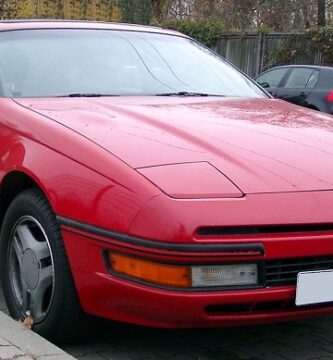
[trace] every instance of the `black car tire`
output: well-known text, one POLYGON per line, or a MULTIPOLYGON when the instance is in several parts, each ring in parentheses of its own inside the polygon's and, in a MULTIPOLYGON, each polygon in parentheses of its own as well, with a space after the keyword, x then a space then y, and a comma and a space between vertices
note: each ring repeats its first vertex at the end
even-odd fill
POLYGON ((54 342, 59 343, 69 342, 78 336, 77 330, 82 324, 82 313, 66 254, 61 234, 60 227, 48 201, 39 189, 29 189, 19 194, 11 203, 5 215, 2 226, 0 240, 0 272, 4 295, 11 316, 15 319, 22 321, 30 316, 34 322, 32 327, 34 331, 54 342))

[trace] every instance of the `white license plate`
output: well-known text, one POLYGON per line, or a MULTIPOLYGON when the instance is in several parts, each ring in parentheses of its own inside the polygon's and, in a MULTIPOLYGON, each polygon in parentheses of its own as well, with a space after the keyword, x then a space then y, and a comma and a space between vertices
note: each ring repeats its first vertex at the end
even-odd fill
POLYGON ((318 271, 300 272, 297 277, 296 298, 295 302, 297 306, 324 303, 329 302, 333 302, 333 270, 324 270, 322 271, 318 271))

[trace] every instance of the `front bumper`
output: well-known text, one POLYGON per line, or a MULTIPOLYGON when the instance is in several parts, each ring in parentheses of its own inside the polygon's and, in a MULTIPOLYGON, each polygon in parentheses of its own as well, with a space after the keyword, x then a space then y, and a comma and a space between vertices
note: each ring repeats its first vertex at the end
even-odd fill
MULTIPOLYGON (((103 229, 61 219, 63 238, 79 296, 84 311, 94 315, 114 320, 150 326, 180 328, 234 326, 285 321, 333 313, 333 304, 295 307, 296 284, 272 286, 264 281, 259 288, 218 289, 193 291, 167 289, 122 278, 109 273, 103 255, 107 251, 113 251, 157 261, 179 264, 213 264, 244 262, 255 262, 259 264, 265 264, 288 260, 325 258, 333 269, 333 229, 326 225, 332 223, 333 216, 328 210, 333 202, 333 192, 320 192, 309 195, 297 194, 299 200, 304 197, 302 211, 294 212, 297 207, 294 201, 287 202, 292 198, 291 194, 285 194, 268 202, 263 195, 266 212, 260 212, 261 201, 256 199, 259 223, 263 225, 285 223, 288 217, 293 220, 289 225, 298 231, 269 234, 228 235, 222 239, 220 235, 199 236, 191 226, 196 216, 200 215, 202 222, 196 221, 196 224, 207 224, 209 216, 217 222, 217 211, 221 209, 219 225, 228 209, 226 201, 196 202, 210 209, 213 215, 202 212, 187 200, 182 204, 188 207, 189 222, 184 221, 178 235, 185 237, 181 244, 175 242, 144 240, 134 237, 113 233, 103 229), (313 224, 325 224, 324 231, 313 231, 307 228, 312 213, 313 224), (193 238, 191 243, 188 234, 193 238)), ((237 218, 240 224, 250 225, 255 222, 246 223, 246 200, 241 199, 238 207, 237 218)), ((247 211, 251 210, 251 198, 247 204, 247 211)), ((233 199, 229 208, 234 209, 236 205, 233 199)), ((147 217, 148 213, 143 211, 140 216, 147 217)), ((176 201, 176 207, 180 207, 180 202, 176 201)), ((158 226, 153 230, 158 232, 158 226)))
POLYGON ((141 325, 166 328, 186 328, 209 327, 239 326, 263 323, 268 323, 286 321, 326 314, 333 313, 333 305, 327 306, 295 308, 294 304, 295 292, 294 287, 287 287, 275 289, 263 289, 239 291, 190 293, 188 292, 163 290, 134 283, 99 273, 81 274, 90 285, 78 288, 84 311, 94 315, 114 320, 141 325))

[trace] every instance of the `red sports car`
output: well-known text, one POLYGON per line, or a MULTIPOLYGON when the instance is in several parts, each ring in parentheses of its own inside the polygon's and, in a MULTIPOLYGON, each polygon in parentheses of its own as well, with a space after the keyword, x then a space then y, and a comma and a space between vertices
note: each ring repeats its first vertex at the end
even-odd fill
POLYGON ((17 21, 0 23, 0 198, 2 221, 0 244, 0 266, 2 285, 10 313, 15 319, 33 318, 35 331, 57 342, 68 338, 82 326, 81 315, 85 313, 119 321, 158 327, 214 327, 290 320, 333 312, 333 117, 271 98, 251 80, 217 55, 193 40, 179 33, 155 28, 132 25, 86 22, 17 21))

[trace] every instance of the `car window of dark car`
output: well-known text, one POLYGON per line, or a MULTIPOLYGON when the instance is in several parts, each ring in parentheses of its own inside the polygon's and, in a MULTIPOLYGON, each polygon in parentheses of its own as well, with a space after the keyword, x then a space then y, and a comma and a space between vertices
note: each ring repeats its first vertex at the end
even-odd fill
POLYGON ((307 88, 310 88, 315 87, 318 81, 319 77, 319 72, 318 70, 314 70, 309 79, 306 85, 307 88))
POLYGON ((257 77, 256 81, 262 86, 262 87, 267 88, 277 87, 285 74, 286 74, 289 69, 287 68, 281 68, 277 69, 271 70, 257 77))
POLYGON ((314 71, 313 69, 309 68, 294 68, 285 83, 284 88, 305 88, 309 81, 314 71))
POLYGON ((161 33, 88 29, 45 29, 13 31, 0 33, 0 57, 4 75, 1 79, 4 97, 45 97, 68 96, 84 94, 101 94, 98 96, 139 96, 187 93, 221 96, 255 98, 265 98, 266 94, 251 80, 209 49, 189 38, 161 33))

